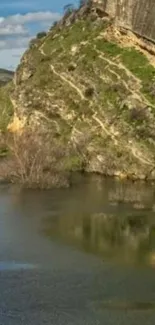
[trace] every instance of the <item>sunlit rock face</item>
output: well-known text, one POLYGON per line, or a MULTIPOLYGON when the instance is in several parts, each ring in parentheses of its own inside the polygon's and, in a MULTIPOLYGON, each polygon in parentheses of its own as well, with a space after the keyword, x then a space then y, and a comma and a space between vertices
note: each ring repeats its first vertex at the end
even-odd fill
POLYGON ((155 23, 154 19, 155 13, 155 4, 154 0, 108 0, 104 2, 105 9, 111 16, 115 18, 115 20, 118 24, 131 29, 135 32, 139 33, 141 35, 151 39, 155 40, 155 23))

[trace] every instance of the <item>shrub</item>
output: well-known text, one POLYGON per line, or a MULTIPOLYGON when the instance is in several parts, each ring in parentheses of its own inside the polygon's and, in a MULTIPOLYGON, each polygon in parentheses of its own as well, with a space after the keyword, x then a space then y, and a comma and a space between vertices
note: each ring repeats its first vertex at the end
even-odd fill
POLYGON ((64 19, 67 19, 74 11, 74 5, 72 4, 67 4, 69 5, 65 5, 64 8, 64 19))
POLYGON ((72 63, 71 62, 68 66, 68 71, 72 72, 73 71, 76 69, 76 64, 72 63))
POLYGON ((36 37, 38 38, 36 39, 40 39, 46 36, 47 34, 47 33, 43 31, 44 32, 39 32, 36 37))
POLYGON ((3 176, 7 179, 12 182, 19 183, 26 187, 49 188, 53 186, 68 186, 68 181, 67 174, 63 170, 63 159, 66 154, 66 151, 63 146, 57 143, 52 142, 49 136, 41 135, 37 132, 33 132, 28 129, 21 134, 15 134, 7 139, 7 143, 10 153, 10 158, 5 163, 3 170, 3 176))
POLYGON ((129 117, 131 121, 139 122, 143 122, 146 119, 147 115, 146 110, 145 108, 141 108, 135 107, 136 108, 132 108, 129 113, 129 117))
POLYGON ((51 31, 58 25, 58 21, 54 21, 49 30, 51 31))
POLYGON ((68 4, 64 6, 64 13, 67 13, 65 12, 69 13, 73 12, 74 8, 74 5, 72 4, 68 4))
POLYGON ((85 92, 85 96, 88 97, 92 97, 94 93, 94 88, 90 86, 86 88, 85 92))

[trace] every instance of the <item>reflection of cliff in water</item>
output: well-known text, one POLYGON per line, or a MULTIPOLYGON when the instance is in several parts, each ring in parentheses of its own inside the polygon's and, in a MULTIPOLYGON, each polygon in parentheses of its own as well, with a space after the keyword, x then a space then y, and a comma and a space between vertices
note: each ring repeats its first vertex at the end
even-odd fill
POLYGON ((51 217, 50 214, 44 221, 44 228, 47 235, 53 237, 66 243, 95 254, 100 255, 104 258, 111 258, 119 262, 136 263, 148 263, 154 264, 155 238, 154 213, 154 192, 153 187, 147 187, 141 184, 113 182, 110 186, 101 180, 103 179, 97 179, 87 184, 86 191, 81 188, 81 192, 78 198, 72 198, 72 194, 63 208, 61 213, 51 217))
POLYGON ((53 239, 60 240, 63 242, 95 254, 100 255, 103 259, 110 258, 120 262, 142 263, 147 262, 155 264, 155 220, 154 216, 155 204, 155 191, 154 186, 149 183, 136 182, 136 183, 105 178, 98 176, 89 177, 82 175, 77 175, 73 181, 71 188, 49 191, 21 191, 20 193, 12 192, 13 205, 18 206, 18 212, 20 216, 24 216, 31 218, 32 226, 37 227, 47 235, 53 239))
POLYGON ((60 217, 48 218, 46 226, 46 234, 64 241, 69 244, 71 244, 93 253, 103 256, 103 258, 110 257, 119 262, 136 263, 144 263, 148 262, 153 264, 153 247, 155 250, 155 228, 152 221, 145 216, 132 215, 126 216, 109 215, 101 213, 99 214, 73 216, 67 215, 60 217))

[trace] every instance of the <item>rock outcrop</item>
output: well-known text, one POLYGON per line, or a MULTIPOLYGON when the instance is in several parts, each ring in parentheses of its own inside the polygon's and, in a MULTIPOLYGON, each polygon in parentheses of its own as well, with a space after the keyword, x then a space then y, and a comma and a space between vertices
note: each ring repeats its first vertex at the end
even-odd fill
POLYGON ((134 32, 141 36, 149 39, 155 42, 155 2, 154 0, 106 0, 104 1, 100 0, 96 0, 97 3, 99 3, 104 6, 104 10, 110 15, 114 18, 115 22, 120 26, 124 26, 126 28, 130 29, 134 32))
POLYGON ((154 48, 152 44, 148 45, 133 34, 118 28, 111 17, 106 13, 112 10, 106 10, 114 1, 107 0, 106 8, 95 2, 86 4, 78 10, 67 12, 62 19, 52 27, 45 37, 33 41, 23 57, 14 77, 14 84, 11 90, 10 97, 16 117, 11 121, 8 128, 14 130, 13 124, 18 117, 18 125, 24 127, 28 125, 34 130, 40 130, 41 134, 48 133, 53 138, 64 144, 69 153, 66 158, 66 165, 69 170, 78 169, 123 178, 127 177, 137 179, 155 179, 155 71, 154 48))

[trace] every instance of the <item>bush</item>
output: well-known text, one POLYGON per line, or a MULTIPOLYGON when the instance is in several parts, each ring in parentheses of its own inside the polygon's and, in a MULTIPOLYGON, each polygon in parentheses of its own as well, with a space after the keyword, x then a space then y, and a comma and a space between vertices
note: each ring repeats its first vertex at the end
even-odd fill
POLYGON ((57 27, 58 23, 58 21, 54 21, 49 30, 51 31, 55 28, 57 27))
POLYGON ((39 32, 36 37, 38 38, 36 39, 40 39, 46 37, 47 33, 43 31, 44 32, 39 32))
POLYGON ((74 11, 74 5, 72 4, 67 4, 69 5, 65 5, 64 8, 64 19, 67 19, 74 11))
POLYGON ((136 108, 132 108, 129 112, 129 117, 131 121, 139 122, 143 122, 146 119, 147 115, 146 110, 145 108, 141 108, 135 107, 136 108))
POLYGON ((85 90, 85 96, 88 97, 92 97, 94 93, 94 88, 90 86, 86 88, 88 89, 85 90))
POLYGON ((71 72, 75 70, 76 68, 76 64, 72 63, 71 62, 68 66, 68 71, 71 72))
POLYGON ((40 134, 27 129, 21 134, 15 134, 7 139, 7 145, 9 149, 10 155, 9 159, 5 163, 3 167, 3 174, 1 169, 1 173, 4 178, 12 182, 21 184, 26 187, 49 188, 53 186, 68 186, 68 181, 67 174, 63 170, 63 159, 66 154, 66 151, 63 146, 57 143, 52 142, 50 138, 47 136, 40 135, 40 134))

